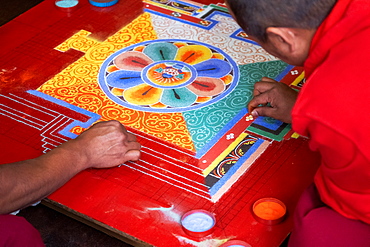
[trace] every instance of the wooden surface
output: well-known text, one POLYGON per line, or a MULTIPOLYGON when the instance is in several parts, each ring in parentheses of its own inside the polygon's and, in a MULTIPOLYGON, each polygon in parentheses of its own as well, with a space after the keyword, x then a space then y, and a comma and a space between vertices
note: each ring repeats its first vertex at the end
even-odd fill
MULTIPOLYGON (((300 138, 274 143, 269 147, 267 154, 256 161, 249 174, 242 177, 231 192, 216 204, 203 203, 200 199, 194 205, 202 205, 227 218, 236 215, 224 214, 223 209, 233 211, 242 204, 245 210, 238 209, 237 220, 229 220, 227 225, 221 220, 214 234, 202 241, 208 241, 209 246, 217 246, 228 238, 237 238, 248 242, 255 246, 278 246, 287 236, 292 226, 291 214, 301 192, 311 181, 316 168, 318 157, 309 151, 306 140, 300 138), (288 217, 283 223, 273 227, 260 224, 254 220, 250 212, 251 205, 257 198, 271 196, 279 198, 288 206, 288 217)), ((86 16, 90 16, 89 11, 95 14, 97 20, 83 19, 71 13, 62 13, 55 9, 52 1, 47 0, 35 8, 0 28, 1 43, 0 56, 2 62, 0 68, 11 72, 1 89, 1 94, 14 93, 32 101, 34 97, 22 93, 26 90, 35 89, 81 56, 80 52, 70 51, 63 54, 55 52, 53 48, 81 29, 87 29, 104 40, 142 13, 142 3, 138 1, 124 1, 115 9, 103 12, 90 7, 86 1, 81 1, 86 16), (112 20, 109 25, 101 25, 100 20, 112 20), (51 35, 42 37, 45 42, 40 44, 40 35, 51 35), (29 52, 34 46, 39 53, 29 52), (49 32, 51 27, 57 24, 61 24, 49 32)), ((143 246, 150 244, 159 246, 161 242, 167 247, 174 233, 186 237, 176 221, 166 219, 158 212, 140 212, 142 205, 146 204, 153 208, 170 209, 174 204, 178 215, 192 207, 191 203, 185 203, 180 201, 163 203, 160 199, 148 199, 147 196, 131 190, 125 190, 111 183, 102 183, 95 178, 104 171, 82 172, 45 201, 47 205, 123 240, 129 239, 134 245, 143 246), (113 198, 126 213, 106 215, 106 207, 113 198), (93 197, 92 205, 88 207, 81 202, 93 197), (75 193, 75 201, 71 192, 75 193), (127 194, 122 196, 122 191, 127 194)), ((2 149, 10 151, 1 157, 3 162, 10 162, 22 159, 35 157, 41 153, 38 140, 30 129, 18 126, 1 117, 0 122, 4 127, 1 137, 2 149), (14 124, 13 132, 9 132, 14 124)), ((137 173, 127 170, 124 178, 129 180, 138 177, 137 173)), ((191 239, 183 246, 197 246, 201 241, 191 239)), ((203 1, 204 5, 211 2, 203 1)), ((164 198, 171 198, 167 194, 164 198)))

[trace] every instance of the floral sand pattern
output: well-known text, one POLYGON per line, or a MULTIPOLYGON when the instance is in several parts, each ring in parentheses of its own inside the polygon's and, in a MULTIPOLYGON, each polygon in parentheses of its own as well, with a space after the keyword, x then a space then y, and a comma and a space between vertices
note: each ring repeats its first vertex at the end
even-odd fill
POLYGON ((99 84, 109 98, 119 104, 137 110, 153 112, 180 112, 197 109, 216 102, 228 95, 237 85, 239 77, 239 70, 237 65, 228 55, 218 48, 197 41, 177 40, 158 40, 143 42, 123 49, 112 54, 102 65, 99 74, 99 84))

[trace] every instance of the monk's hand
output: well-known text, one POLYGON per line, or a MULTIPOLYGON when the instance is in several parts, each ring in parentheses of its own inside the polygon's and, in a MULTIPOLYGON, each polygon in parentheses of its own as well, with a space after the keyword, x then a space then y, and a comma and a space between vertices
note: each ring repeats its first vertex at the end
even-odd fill
POLYGON ((254 98, 248 103, 248 110, 252 115, 255 118, 259 116, 265 116, 274 118, 290 124, 292 120, 291 115, 292 109, 296 101, 298 94, 297 92, 284 83, 278 82, 270 78, 264 77, 260 81, 255 84, 253 94, 254 98))
POLYGON ((141 146, 137 141, 136 137, 132 134, 127 132, 126 128, 119 122, 114 120, 101 122, 94 125, 87 130, 80 134, 77 138, 66 143, 66 145, 69 145, 68 148, 74 148, 78 155, 83 158, 87 169, 88 167, 101 168, 106 168, 116 166, 129 161, 135 161, 139 159, 141 146))

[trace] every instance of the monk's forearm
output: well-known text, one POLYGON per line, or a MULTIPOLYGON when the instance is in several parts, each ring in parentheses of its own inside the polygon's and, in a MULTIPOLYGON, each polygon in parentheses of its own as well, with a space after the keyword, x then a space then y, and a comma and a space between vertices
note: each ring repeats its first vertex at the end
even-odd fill
POLYGON ((119 165, 129 160, 138 160, 140 156, 140 150, 141 146, 137 141, 135 136, 127 132, 123 125, 117 121, 108 121, 95 124, 76 138, 67 142, 45 154, 35 159, 18 162, 10 164, 0 165, 0 213, 8 213, 17 210, 42 199, 50 194, 64 184, 75 175, 81 171, 89 167, 100 168, 107 168, 119 165))
POLYGON ((84 162, 79 155, 72 150, 61 147, 50 152, 35 159, 8 164, 0 165, 0 214, 12 212, 36 202, 44 198, 60 187, 80 171, 84 169, 84 162))

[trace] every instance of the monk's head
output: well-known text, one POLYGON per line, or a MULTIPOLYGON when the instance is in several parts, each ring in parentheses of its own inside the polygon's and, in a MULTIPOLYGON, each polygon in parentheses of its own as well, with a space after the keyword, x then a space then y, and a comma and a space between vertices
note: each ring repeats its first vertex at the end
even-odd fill
POLYGON ((292 65, 302 66, 307 57, 312 39, 317 29, 330 12, 335 4, 337 0, 225 0, 231 14, 243 30, 247 33, 249 37, 257 42, 268 52, 286 62, 292 65))

